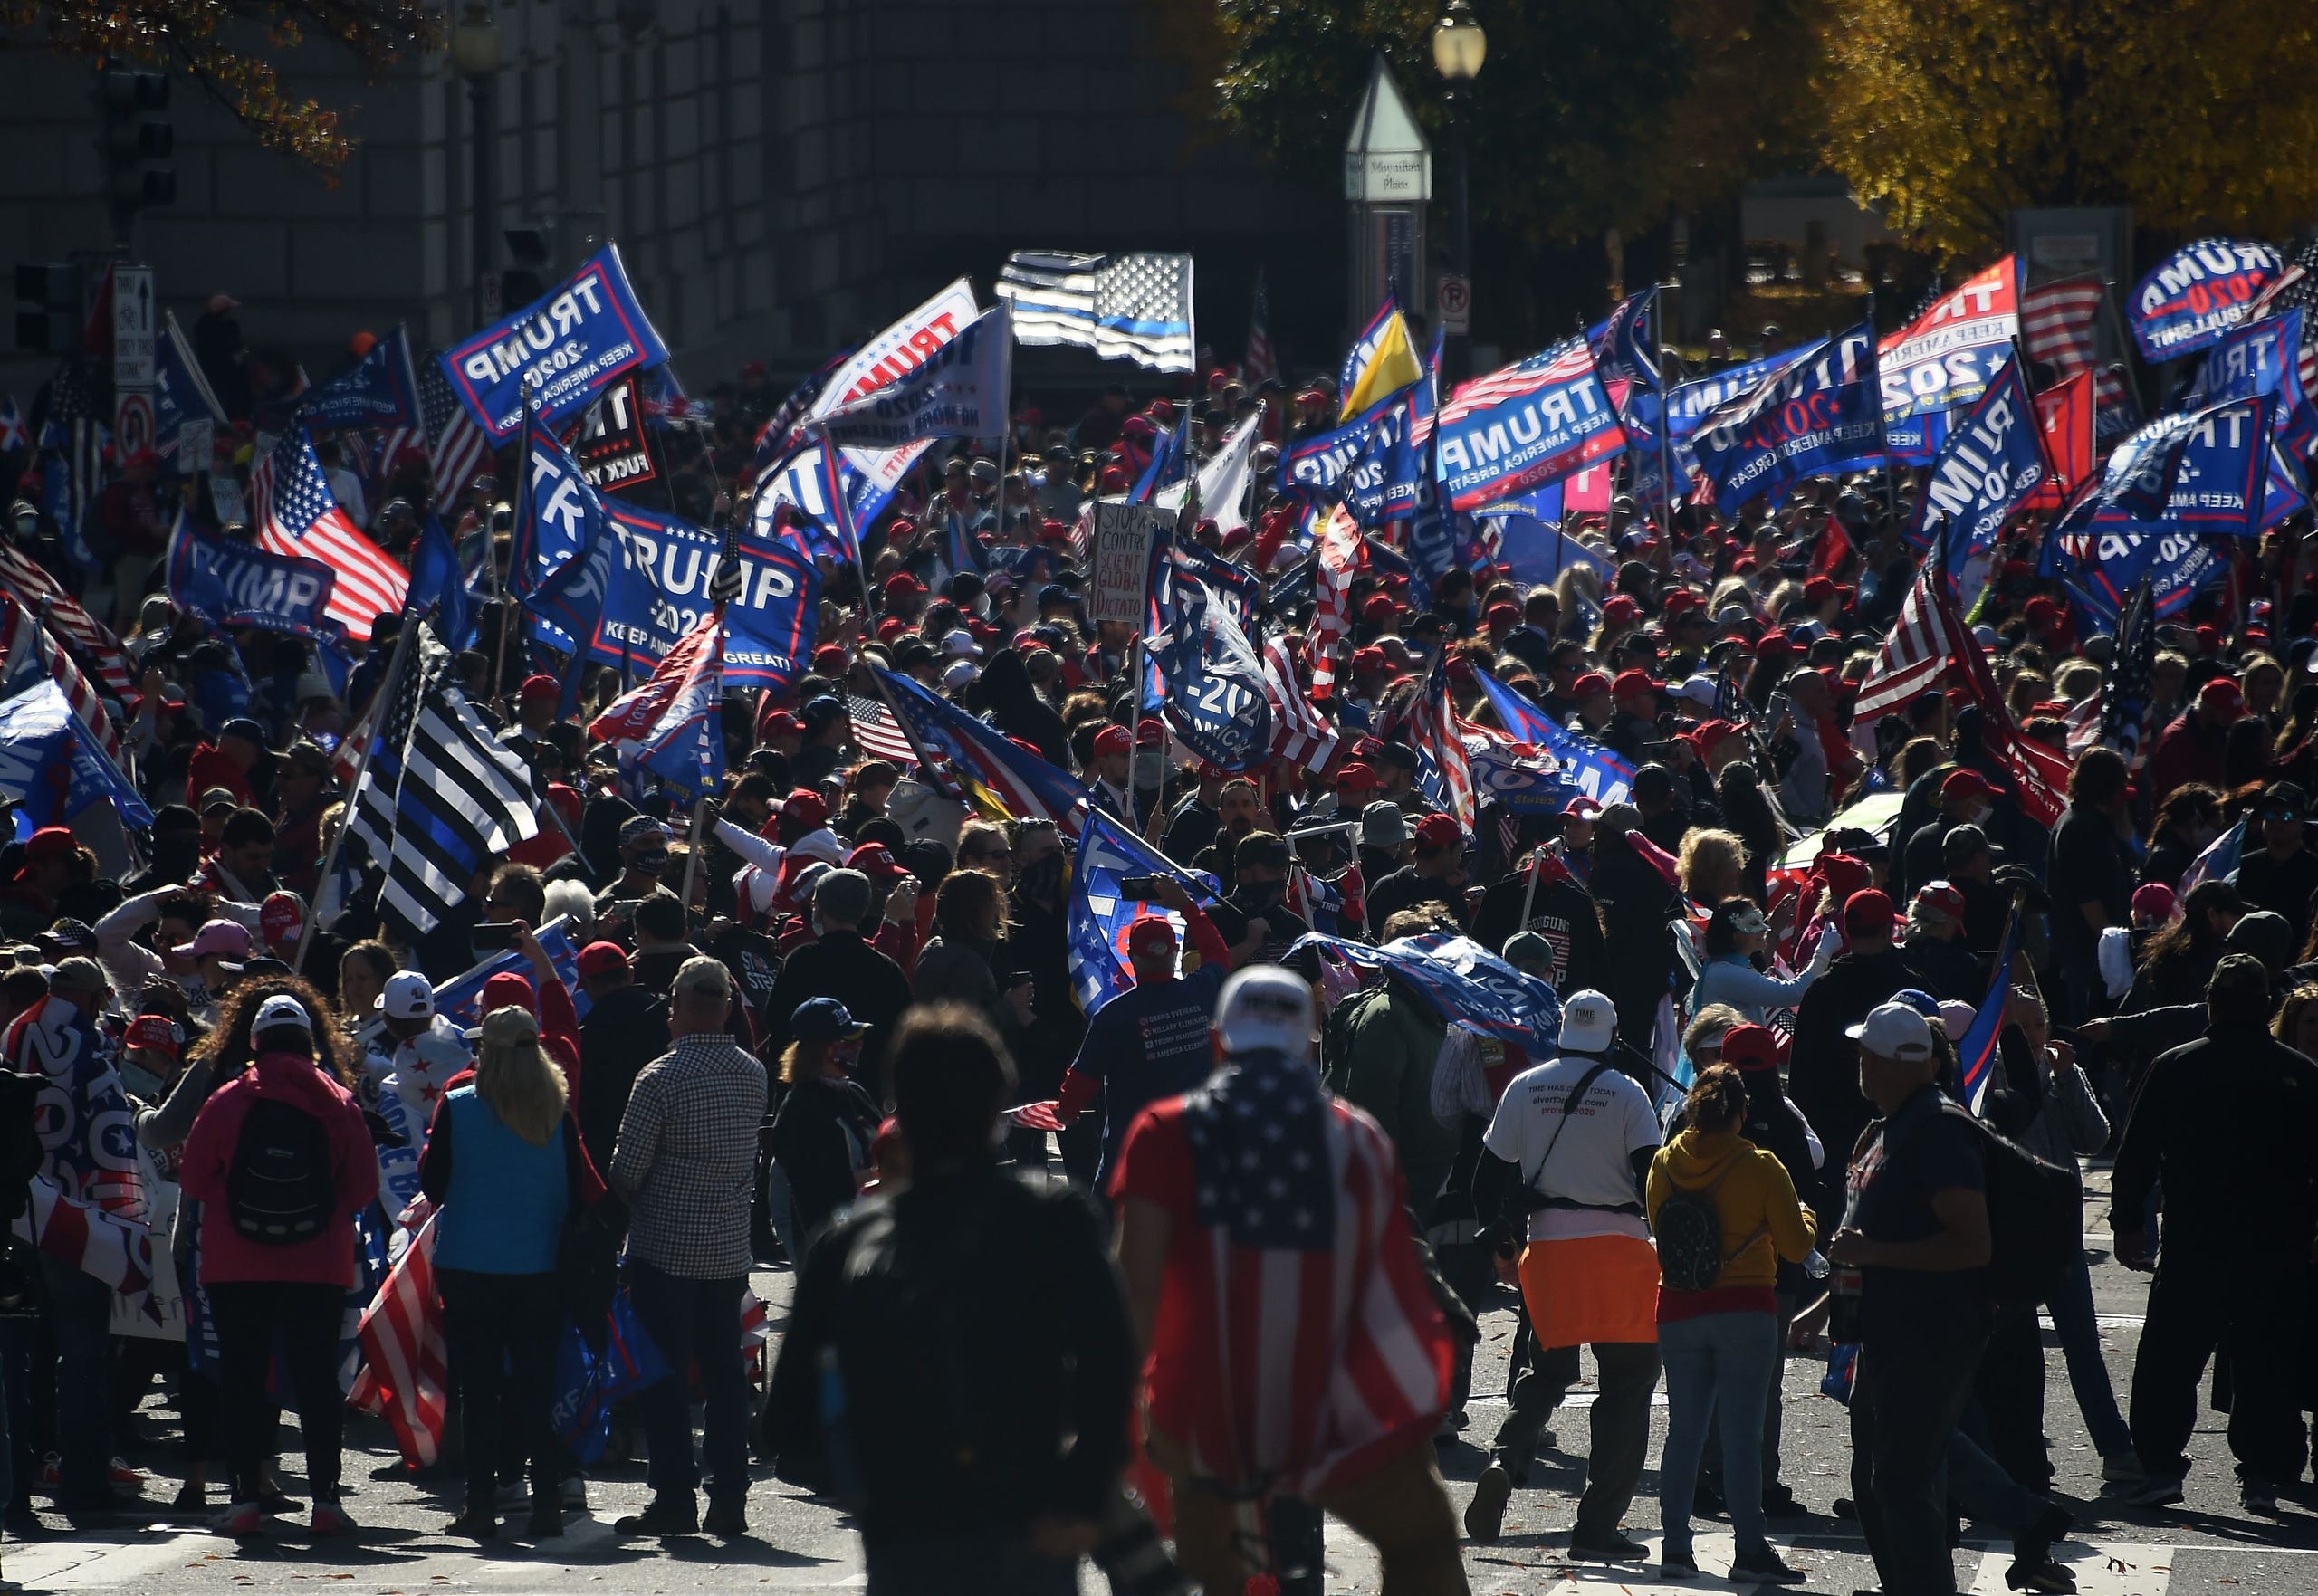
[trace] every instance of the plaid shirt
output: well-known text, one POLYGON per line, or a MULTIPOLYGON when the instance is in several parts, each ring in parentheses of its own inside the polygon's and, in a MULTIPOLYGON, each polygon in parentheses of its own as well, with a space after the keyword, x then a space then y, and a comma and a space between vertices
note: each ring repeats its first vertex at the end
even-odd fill
POLYGON ((670 1275, 694 1280, 745 1277, 752 1265, 749 1224, 760 1128, 767 1104, 767 1075, 763 1065, 724 1033, 686 1036, 638 1074, 623 1116, 611 1164, 611 1181, 632 1206, 627 1253, 670 1275))

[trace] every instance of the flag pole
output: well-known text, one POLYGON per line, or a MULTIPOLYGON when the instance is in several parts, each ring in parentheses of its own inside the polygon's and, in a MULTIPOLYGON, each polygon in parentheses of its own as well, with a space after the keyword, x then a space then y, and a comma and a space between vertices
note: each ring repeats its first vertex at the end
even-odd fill
MULTIPOLYGON (((378 730, 366 740, 342 804, 340 818, 317 877, 313 903, 310 903, 291 966, 292 975, 299 974, 317 928, 319 903, 324 888, 334 876, 350 823, 385 723, 382 717, 378 730)), ((389 712, 421 618, 407 608, 387 670, 373 700, 387 706, 389 712)))
MULTIPOLYGON (((737 529, 729 495, 719 492, 715 513, 723 525, 719 566, 714 580, 714 655, 718 691, 710 707, 711 724, 704 728, 704 735, 721 741, 726 605, 741 583, 737 529)), ((705 768, 699 775, 689 829, 686 864, 681 902, 688 918, 699 872, 706 808, 711 794, 705 768)))
MULTIPOLYGON (((499 607, 489 696, 495 701, 503 696, 504 660, 511 618, 507 586, 499 574, 494 537, 487 524, 485 530, 485 555, 499 607)), ((527 380, 522 387, 522 417, 516 457, 518 478, 515 511, 516 523, 520 525, 526 512, 529 500, 528 440, 532 416, 532 385, 527 380)), ((511 530, 511 557, 514 545, 511 530)))

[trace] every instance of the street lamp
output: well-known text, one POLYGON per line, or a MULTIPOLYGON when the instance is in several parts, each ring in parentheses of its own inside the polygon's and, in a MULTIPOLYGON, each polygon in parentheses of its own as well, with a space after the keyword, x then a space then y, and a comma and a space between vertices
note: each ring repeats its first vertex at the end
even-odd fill
MULTIPOLYGON (((1472 267, 1469 202, 1469 145, 1467 125, 1471 81, 1481 69, 1487 54, 1487 37, 1468 0, 1451 0, 1431 33, 1432 58, 1445 86, 1455 138, 1456 163, 1454 229, 1456 266, 1465 288, 1466 315, 1470 319, 1472 267)), ((1456 349, 1451 359, 1451 377, 1468 376, 1470 332, 1454 339, 1456 349)))
POLYGON ((470 0, 449 37, 450 58, 455 73, 468 82, 472 115, 473 285, 473 317, 478 328, 487 320, 484 279, 491 264, 491 220, 496 205, 493 192, 495 120, 495 81, 503 61, 503 38, 485 0, 470 0))

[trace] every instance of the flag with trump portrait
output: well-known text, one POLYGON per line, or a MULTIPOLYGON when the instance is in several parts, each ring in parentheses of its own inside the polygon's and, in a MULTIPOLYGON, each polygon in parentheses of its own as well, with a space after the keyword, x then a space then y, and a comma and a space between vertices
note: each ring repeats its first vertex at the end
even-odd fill
POLYGON ((1067 933, 1072 989, 1083 1012, 1089 1016, 1135 984, 1126 940, 1135 921, 1147 914, 1164 915, 1174 929, 1179 951, 1187 939, 1180 914, 1127 894, 1121 884, 1133 877, 1161 876, 1179 883, 1195 903, 1204 906, 1217 902, 1212 888, 1138 839, 1130 830, 1106 812, 1089 813, 1073 859, 1067 933))

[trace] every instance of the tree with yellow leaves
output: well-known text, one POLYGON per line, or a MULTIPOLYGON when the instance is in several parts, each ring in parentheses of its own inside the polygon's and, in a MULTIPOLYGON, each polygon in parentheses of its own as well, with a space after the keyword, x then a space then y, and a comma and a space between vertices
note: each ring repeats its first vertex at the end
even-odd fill
POLYGON ((254 0, 0 0, 0 49, 34 50, 182 74, 218 99, 261 142, 334 175, 352 152, 356 141, 343 129, 337 112, 284 90, 274 65, 252 46, 286 52, 311 39, 342 47, 373 78, 433 44, 442 33, 441 8, 416 0, 292 0, 264 5, 254 0))
POLYGON ((1881 201, 1891 226, 1949 254, 1981 254, 1999 246, 2014 207, 2129 205, 2140 226, 2284 236, 2312 222, 2318 179, 2308 155, 2318 144, 2318 11, 2262 0, 2211 0, 2198 5, 2104 0, 1832 0, 1824 12, 1815 94, 1824 110, 1825 158, 1868 201, 1881 201))

